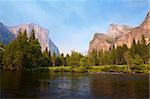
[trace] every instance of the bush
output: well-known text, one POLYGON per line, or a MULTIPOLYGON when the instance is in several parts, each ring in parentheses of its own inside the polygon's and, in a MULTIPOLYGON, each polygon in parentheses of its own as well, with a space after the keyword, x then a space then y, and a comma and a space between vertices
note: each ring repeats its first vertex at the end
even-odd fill
POLYGON ((102 71, 107 72, 129 72, 129 71, 127 66, 119 66, 113 65, 115 66, 104 66, 106 67, 102 68, 102 71))

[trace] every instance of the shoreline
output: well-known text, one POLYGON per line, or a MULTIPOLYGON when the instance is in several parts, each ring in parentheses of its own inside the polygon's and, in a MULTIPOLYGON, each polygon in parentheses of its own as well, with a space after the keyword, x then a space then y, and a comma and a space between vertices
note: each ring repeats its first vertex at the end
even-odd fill
POLYGON ((127 65, 108 65, 104 66, 58 66, 50 67, 52 66, 46 67, 42 67, 34 69, 31 70, 36 71, 44 71, 59 72, 65 72, 80 73, 89 73, 104 74, 150 74, 150 70, 149 69, 145 69, 145 68, 141 70, 137 70, 135 69, 133 70, 129 69, 127 65))
POLYGON ((49 72, 47 71, 54 72, 64 72, 68 73, 66 72, 71 73, 83 73, 98 74, 150 74, 150 70, 149 69, 148 64, 145 64, 141 70, 133 69, 129 69, 127 65, 114 65, 98 66, 53 66, 55 67, 50 66, 40 67, 27 69, 19 70, 3 70, 1 69, 0 71, 34 71, 49 72))

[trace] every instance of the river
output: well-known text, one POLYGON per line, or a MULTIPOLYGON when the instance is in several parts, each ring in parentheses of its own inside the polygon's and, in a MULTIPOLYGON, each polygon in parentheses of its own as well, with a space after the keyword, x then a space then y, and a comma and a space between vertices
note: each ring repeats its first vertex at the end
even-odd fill
POLYGON ((126 98, 133 99, 139 99, 137 98, 144 99, 149 99, 149 75, 145 74, 100 74, 80 73, 63 73, 43 72, 23 71, 1 71, 0 74, 0 94, 1 98, 30 98, 51 99, 128 99, 126 98))

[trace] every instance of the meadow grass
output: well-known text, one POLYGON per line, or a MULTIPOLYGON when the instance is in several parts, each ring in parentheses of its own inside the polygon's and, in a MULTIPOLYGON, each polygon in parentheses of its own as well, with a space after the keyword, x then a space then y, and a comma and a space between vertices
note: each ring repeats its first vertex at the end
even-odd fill
POLYGON ((149 64, 145 64, 140 66, 141 68, 142 69, 137 69, 133 70, 129 69, 127 65, 112 65, 96 66, 57 66, 51 67, 53 66, 46 67, 42 67, 38 69, 45 70, 46 70, 54 72, 79 72, 81 73, 86 72, 95 73, 110 72, 126 73, 133 73, 131 72, 140 73, 150 73, 150 69, 149 64))

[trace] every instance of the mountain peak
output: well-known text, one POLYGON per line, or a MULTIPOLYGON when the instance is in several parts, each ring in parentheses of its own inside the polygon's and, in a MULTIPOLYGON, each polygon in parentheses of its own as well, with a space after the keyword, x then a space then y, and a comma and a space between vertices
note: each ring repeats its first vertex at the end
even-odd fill
POLYGON ((94 37, 93 38, 90 42, 89 47, 89 52, 92 52, 93 49, 99 51, 109 51, 109 49, 113 46, 117 47, 118 46, 123 46, 121 45, 126 44, 130 49, 133 39, 133 37, 136 41, 141 41, 142 37, 143 34, 145 38, 147 45, 150 41, 149 42, 150 32, 150 11, 148 11, 147 15, 141 25, 136 27, 131 27, 127 25, 111 24, 110 25, 108 29, 107 33, 103 34, 95 33, 94 37))
POLYGON ((4 26, 2 22, 0 22, 0 27, 3 26, 4 26))
POLYGON ((33 29, 35 33, 35 36, 38 40, 41 46, 41 50, 44 51, 46 48, 47 46, 48 50, 50 50, 52 55, 54 53, 57 55, 59 55, 59 51, 55 44, 53 43, 49 37, 49 33, 48 29, 46 29, 39 25, 34 23, 29 23, 21 24, 13 26, 7 27, 9 26, 3 26, 3 23, 0 22, 0 35, 1 35, 2 35, 2 39, 0 36, 0 41, 3 40, 4 42, 3 38, 6 37, 4 38, 8 39, 9 35, 5 35, 7 34, 5 33, 12 34, 14 39, 16 38, 19 32, 18 32, 21 28, 21 31, 25 31, 26 30, 28 38, 29 36, 30 38, 32 31, 33 29))
POLYGON ((150 30, 150 10, 149 10, 146 17, 145 18, 143 22, 140 26, 140 28, 147 29, 145 30, 150 30))
POLYGON ((146 21, 150 21, 150 10, 149 10, 145 19, 146 21))

